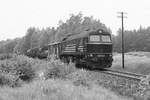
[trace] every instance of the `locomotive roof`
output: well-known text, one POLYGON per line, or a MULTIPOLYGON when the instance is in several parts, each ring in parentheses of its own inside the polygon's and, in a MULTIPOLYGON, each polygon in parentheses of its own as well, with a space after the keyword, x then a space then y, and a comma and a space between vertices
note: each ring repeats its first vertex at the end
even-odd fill
POLYGON ((65 41, 68 40, 77 39, 78 38, 87 37, 89 33, 87 32, 81 32, 83 33, 74 34, 66 38, 65 41))
POLYGON ((62 41, 66 41, 80 38, 87 37, 89 36, 87 35, 94 34, 111 34, 101 29, 99 29, 95 31, 85 31, 78 34, 70 35, 72 36, 68 36, 62 41), (98 32, 101 31, 101 33, 98 32))
POLYGON ((61 42, 55 42, 47 44, 50 46, 51 45, 59 44, 61 42))

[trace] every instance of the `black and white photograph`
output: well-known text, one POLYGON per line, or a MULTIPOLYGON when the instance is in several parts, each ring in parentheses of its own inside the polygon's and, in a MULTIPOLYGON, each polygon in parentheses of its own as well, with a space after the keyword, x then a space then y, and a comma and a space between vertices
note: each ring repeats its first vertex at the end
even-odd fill
POLYGON ((150 0, 0 0, 0 100, 150 100, 150 0))

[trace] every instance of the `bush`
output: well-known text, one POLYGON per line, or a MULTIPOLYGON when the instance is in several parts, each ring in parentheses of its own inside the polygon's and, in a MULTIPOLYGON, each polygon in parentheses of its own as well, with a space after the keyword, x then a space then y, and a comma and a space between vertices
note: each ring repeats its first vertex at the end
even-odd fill
POLYGON ((0 54, 0 60, 2 60, 9 59, 13 57, 13 54, 7 53, 3 54, 0 54))
POLYGON ((20 78, 15 75, 13 75, 9 73, 5 73, 1 72, 0 75, 0 85, 2 86, 6 85, 11 87, 15 87, 18 86, 16 87, 21 86, 21 80, 19 79, 20 78))
POLYGON ((56 60, 53 62, 49 61, 45 62, 44 61, 40 64, 36 64, 32 67, 37 68, 38 68, 39 71, 37 71, 37 75, 44 78, 48 79, 49 78, 65 78, 66 76, 67 75, 75 71, 76 69, 74 65, 75 64, 71 64, 67 65, 58 60, 56 60), (44 73, 43 75, 41 74, 44 73))
POLYGON ((7 59, 2 61, 0 61, 0 71, 7 73, 12 73, 14 75, 18 76, 21 80, 26 81, 30 81, 34 78, 35 72, 32 67, 33 62, 34 60, 30 58, 23 56, 14 56, 14 57, 8 60, 7 59))
POLYGON ((76 70, 75 65, 70 63, 71 64, 66 65, 66 64, 59 62, 61 61, 56 61, 52 63, 51 62, 51 67, 49 67, 47 71, 48 71, 47 75, 48 77, 57 78, 55 77, 60 78, 66 78, 66 74, 67 75, 74 72, 76 70))
POLYGON ((17 62, 16 60, 17 64, 17 65, 15 69, 17 72, 16 74, 19 75, 19 78, 25 81, 30 81, 34 78, 35 72, 32 67, 33 61, 34 63, 33 59, 28 58, 24 56, 19 56, 18 58, 17 56, 17 62))

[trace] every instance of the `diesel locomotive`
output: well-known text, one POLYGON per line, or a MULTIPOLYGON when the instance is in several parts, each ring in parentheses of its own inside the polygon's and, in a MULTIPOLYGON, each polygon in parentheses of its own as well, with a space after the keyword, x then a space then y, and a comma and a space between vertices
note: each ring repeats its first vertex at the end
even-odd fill
MULTIPOLYGON (((111 67, 113 59, 112 54, 112 40, 111 35, 109 32, 105 31, 102 29, 97 29, 99 30, 91 31, 85 31, 81 33, 72 35, 69 35, 61 41, 59 42, 52 43, 48 45, 43 47, 38 50, 40 56, 41 55, 44 59, 44 57, 51 58, 59 59, 66 63, 73 62, 77 65, 83 64, 89 67, 100 68, 107 68, 111 67)), ((29 50, 28 53, 32 54, 31 51, 34 52, 31 50, 29 50)))

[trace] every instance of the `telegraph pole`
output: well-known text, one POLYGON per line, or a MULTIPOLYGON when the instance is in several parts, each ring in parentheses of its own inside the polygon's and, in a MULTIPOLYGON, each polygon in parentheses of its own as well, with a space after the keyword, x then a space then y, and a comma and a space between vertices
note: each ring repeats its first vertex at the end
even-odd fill
POLYGON ((122 26, 122 67, 124 70, 124 18, 128 18, 127 17, 123 15, 128 13, 122 12, 118 12, 118 14, 122 15, 117 17, 121 18, 122 26))

